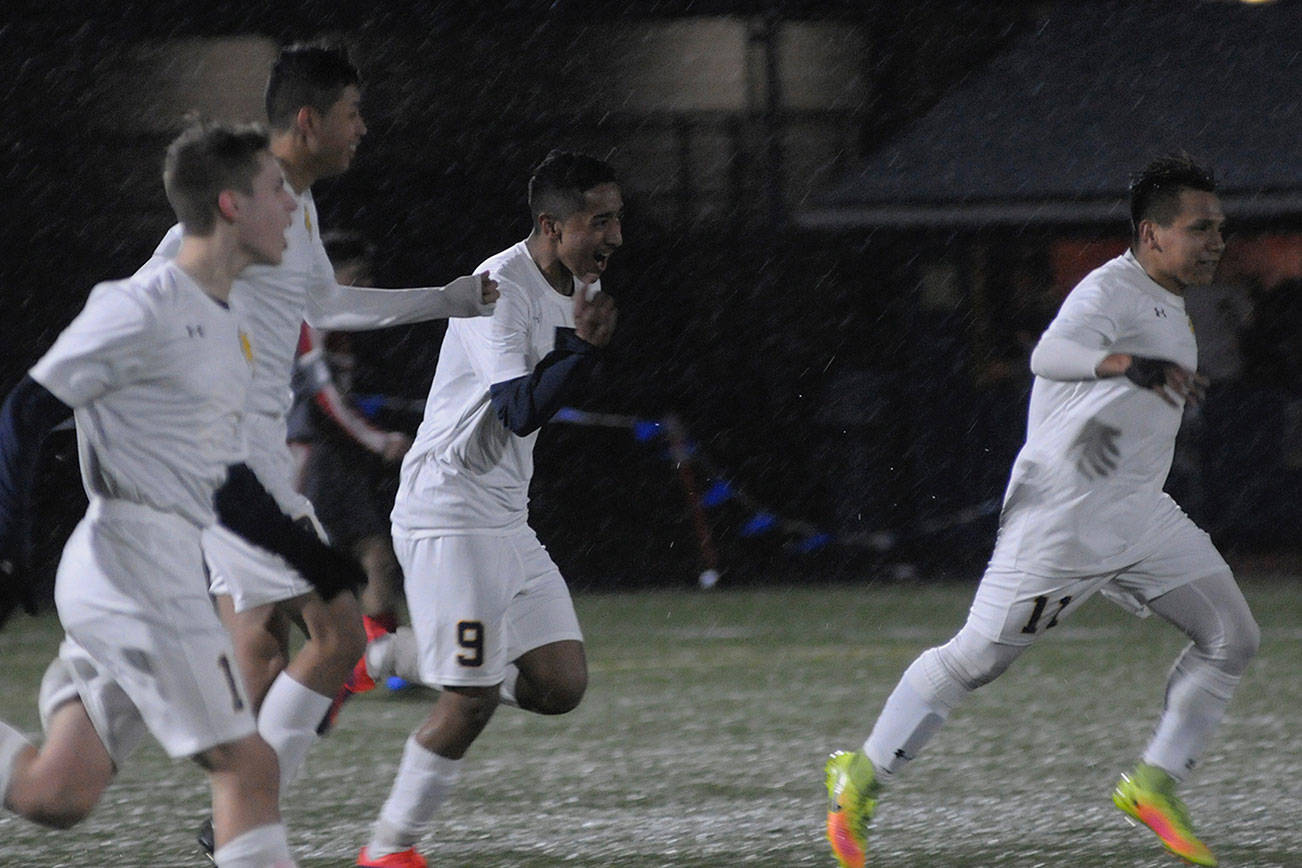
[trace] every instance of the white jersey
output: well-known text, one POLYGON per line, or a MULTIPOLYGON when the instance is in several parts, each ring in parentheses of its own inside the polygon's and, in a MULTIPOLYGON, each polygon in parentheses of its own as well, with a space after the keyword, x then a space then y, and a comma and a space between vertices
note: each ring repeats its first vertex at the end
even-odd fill
POLYGON ((201 527, 214 523, 213 493, 226 478, 227 466, 245 458, 240 422, 255 356, 237 313, 208 295, 180 268, 171 263, 126 280, 98 284, 81 311, 29 374, 65 404, 74 407, 82 477, 88 496, 139 503, 161 512, 178 515, 201 527))
MULTIPOLYGON (((533 471, 533 451, 537 431, 521 438, 510 431, 495 414, 490 399, 490 385, 530 374, 542 358, 554 349, 557 327, 574 328, 573 300, 553 290, 530 255, 524 241, 486 260, 475 272, 487 270, 498 285, 500 296, 493 318, 450 320, 422 420, 413 446, 403 461, 400 484, 392 514, 396 534, 415 536, 504 530, 526 525, 528 490, 533 471)), ((599 280, 588 291, 599 291, 599 280)))
MULTIPOLYGON (((296 203, 282 261, 278 266, 250 265, 233 284, 232 303, 242 315, 258 352, 246 410, 271 418, 260 430, 278 432, 269 439, 252 430, 248 437, 249 465, 285 511, 295 516, 307 511, 306 500, 294 491, 288 461, 284 460, 284 420, 292 403, 291 378, 302 321, 326 329, 353 330, 370 329, 448 316, 472 316, 479 311, 479 282, 473 277, 460 278, 444 288, 390 290, 339 286, 320 236, 320 224, 310 188, 299 195, 285 182, 296 203)), ((179 225, 168 231, 142 272, 176 256, 182 239, 179 225)))
MULTIPOLYGON (((1036 376, 1031 392, 1027 439, 1014 464, 1007 489, 998 540, 991 561, 992 566, 1042 573, 1101 573, 1136 562, 1161 544, 1150 531, 1161 501, 1168 499, 1162 490, 1171 462, 1183 408, 1170 405, 1152 390, 1140 388, 1124 377, 1059 382, 1036 376), (1116 428, 1116 467, 1105 475, 1089 474, 1080 465, 1079 435, 1088 423, 1116 428)), ((1091 271, 1068 296, 1044 336, 1065 339, 1088 349, 1168 360, 1192 371, 1197 369, 1197 342, 1182 298, 1151 280, 1130 251, 1091 271)))

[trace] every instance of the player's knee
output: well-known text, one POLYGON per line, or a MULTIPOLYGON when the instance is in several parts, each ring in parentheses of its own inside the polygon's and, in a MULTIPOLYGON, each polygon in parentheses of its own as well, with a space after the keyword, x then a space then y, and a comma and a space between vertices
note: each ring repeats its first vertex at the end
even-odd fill
POLYGON ((101 788, 91 786, 79 776, 69 775, 51 775, 41 782, 39 791, 23 797, 11 798, 11 806, 15 812, 38 824, 57 829, 69 829, 86 818, 98 802, 101 788))
POLYGON ((280 785, 280 770, 278 757, 273 748, 256 733, 243 738, 213 747, 192 758, 209 774, 214 791, 238 792, 244 801, 267 800, 272 803, 277 799, 280 785))
POLYGON ((1239 620, 1232 629, 1227 630, 1218 656, 1223 659, 1225 669, 1233 674, 1241 674, 1258 651, 1260 644, 1260 629, 1254 618, 1249 615, 1239 620))
MULTIPOLYGON (((1246 603, 1237 593, 1233 599, 1224 599, 1214 607, 1208 606, 1186 629, 1193 638, 1197 654, 1219 669, 1232 676, 1241 675, 1258 651, 1260 643, 1260 629, 1246 603)), ((1223 581, 1229 585, 1233 582, 1227 575, 1223 581)))
POLYGON ((273 779, 278 779, 278 761, 275 752, 266 741, 255 733, 237 740, 217 745, 193 757, 203 769, 211 773, 233 773, 243 777, 264 775, 273 779))
POLYGON ((256 663, 257 667, 283 668, 287 657, 284 646, 277 631, 268 624, 260 624, 251 620, 235 621, 235 626, 231 632, 240 660, 256 663))
POLYGON ((515 663, 519 670, 515 693, 521 708, 544 715, 559 715, 574 710, 581 702, 586 692, 588 681, 587 665, 582 643, 577 641, 563 641, 535 649, 518 658, 515 663))
POLYGON ((991 682, 1001 675, 1022 652, 1023 647, 993 642, 966 628, 938 650, 938 656, 945 667, 969 690, 974 690, 991 682))
POLYGON ((88 816, 93 805, 84 805, 72 802, 50 802, 35 807, 29 810, 19 812, 30 820, 40 825, 59 830, 66 830, 74 827, 88 816))
POLYGON ((367 641, 365 631, 356 602, 352 601, 348 606, 331 606, 326 616, 309 625, 310 641, 314 642, 327 657, 344 662, 351 666, 364 654, 367 641))
POLYGON ((555 680, 536 689, 532 699, 530 710, 546 715, 560 715, 572 711, 579 706, 586 692, 587 682, 586 671, 572 673, 567 673, 565 677, 555 680))

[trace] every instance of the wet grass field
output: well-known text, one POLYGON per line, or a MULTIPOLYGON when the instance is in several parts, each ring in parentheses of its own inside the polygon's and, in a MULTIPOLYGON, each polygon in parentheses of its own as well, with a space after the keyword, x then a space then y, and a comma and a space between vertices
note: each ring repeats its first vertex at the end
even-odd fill
MULTIPOLYGON (((537 868, 544 866, 831 866, 823 836, 822 761, 831 750, 858 746, 898 675, 918 652, 949 637, 964 617, 976 577, 964 582, 581 595, 576 601, 588 641, 592 685, 582 707, 566 717, 546 719, 503 708, 472 751, 459 788, 420 847, 433 866, 537 868)), ((1070 866, 1084 868, 1178 865, 1147 831, 1130 827, 1107 798, 1116 776, 1135 760, 1159 712, 1167 669, 1183 639, 1164 622, 1138 620, 1098 598, 962 707, 882 803, 872 837, 873 865, 913 868, 1070 866)), ((1262 628, 1263 644, 1213 745, 1184 792, 1204 838, 1227 866, 1302 866, 1302 580, 1295 575, 1245 575, 1242 583, 1262 628)), ((202 774, 188 762, 173 763, 150 741, 128 765, 91 818, 71 832, 48 832, 8 815, 0 817, 0 866, 202 866, 192 833, 207 810, 202 774)), ((390 693, 382 688, 345 707, 338 729, 311 754, 305 774, 287 795, 286 814, 294 853, 304 868, 351 865, 388 788, 406 734, 421 719, 433 693, 390 693)), ((0 635, 7 684, 0 694, 0 716, 21 728, 37 729, 35 697, 41 673, 58 643, 56 620, 18 616, 0 635)))

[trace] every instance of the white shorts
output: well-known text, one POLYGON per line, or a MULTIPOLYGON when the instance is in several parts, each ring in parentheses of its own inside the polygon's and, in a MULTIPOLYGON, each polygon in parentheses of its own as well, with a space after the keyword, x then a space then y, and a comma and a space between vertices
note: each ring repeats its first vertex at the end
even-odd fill
POLYGON ((230 639, 215 613, 207 590, 199 530, 184 519, 130 503, 95 499, 66 544, 56 578, 55 601, 66 635, 59 652, 63 672, 52 672, 43 695, 43 715, 74 695, 68 685, 74 686, 107 750, 118 765, 136 748, 146 727, 171 757, 185 757, 243 738, 257 730, 235 666, 230 639))
POLYGON ((395 552, 404 572, 406 596, 419 651, 419 671, 423 682, 438 686, 490 686, 502 683, 507 665, 529 650, 558 641, 583 639, 566 583, 530 527, 498 534, 473 534, 420 537, 394 536, 395 552))
MULTIPOLYGON (((203 530, 202 546, 209 573, 210 594, 231 596, 235 611, 240 612, 262 605, 293 599, 314 590, 314 586, 279 556, 251 544, 219 524, 203 530)), ((313 524, 318 524, 312 515, 313 524)))
POLYGON ((1000 643, 1029 645, 1076 610, 1087 599, 1098 592, 1134 614, 1148 616, 1147 602, 1190 582, 1231 570, 1208 536, 1171 501, 1167 500, 1152 530, 1153 538, 1161 542, 1154 551, 1133 564, 1107 573, 1036 575, 1003 567, 988 566, 969 611, 968 624, 987 639, 1000 643))
MULTIPOLYGON (((312 585, 279 556, 251 544, 219 524, 204 530, 203 547, 210 574, 210 590, 212 594, 230 596, 237 612, 298 597, 314 590, 312 585)), ((249 451, 246 463, 285 513, 294 518, 309 517, 323 541, 326 535, 315 515, 311 503, 294 489, 295 463, 286 440, 286 421, 284 417, 250 412, 244 418, 244 429, 249 451)))

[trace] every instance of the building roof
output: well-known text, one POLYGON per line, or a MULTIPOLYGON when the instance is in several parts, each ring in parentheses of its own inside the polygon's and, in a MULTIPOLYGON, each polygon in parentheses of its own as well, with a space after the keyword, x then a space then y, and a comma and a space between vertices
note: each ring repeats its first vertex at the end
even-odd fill
POLYGON ((927 113, 857 165, 795 216, 806 227, 847 228, 862 226, 971 226, 1036 222, 1078 224, 1125 221, 1127 178, 1155 156, 1180 149, 1215 168, 1226 210, 1238 218, 1302 217, 1302 4, 1249 5, 1187 1, 1155 3, 1058 3, 992 61, 966 76, 927 113))

